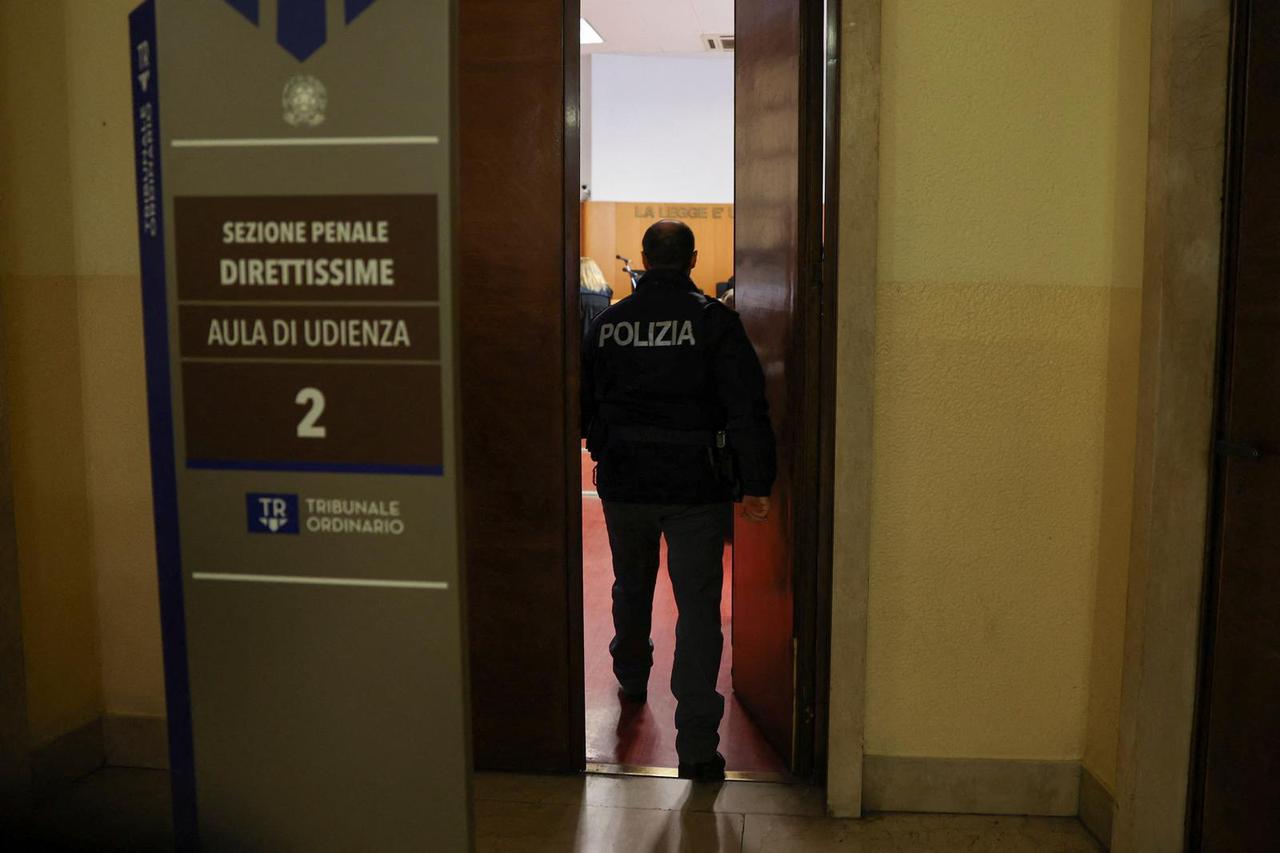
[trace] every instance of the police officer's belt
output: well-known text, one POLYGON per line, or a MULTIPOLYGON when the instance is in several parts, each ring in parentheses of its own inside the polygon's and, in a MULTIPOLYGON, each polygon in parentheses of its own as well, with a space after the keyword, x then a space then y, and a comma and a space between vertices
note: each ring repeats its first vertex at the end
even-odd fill
POLYGON ((645 426, 618 426, 610 425, 609 430, 609 438, 623 441, 704 446, 713 446, 716 442, 716 432, 709 430, 676 430, 645 426))

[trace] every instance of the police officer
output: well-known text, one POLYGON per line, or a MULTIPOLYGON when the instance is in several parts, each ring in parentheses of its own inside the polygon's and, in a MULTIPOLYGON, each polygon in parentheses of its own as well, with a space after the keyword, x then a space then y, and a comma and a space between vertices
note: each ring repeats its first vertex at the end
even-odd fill
POLYGON ((613 557, 613 666, 624 701, 645 702, 652 660, 651 615, 661 537, 667 538, 669 571, 679 613, 671 688, 678 704, 675 716, 680 777, 703 781, 723 780, 725 761, 717 749, 724 699, 716 690, 723 643, 720 618, 724 524, 732 500, 741 496, 744 517, 756 523, 767 519, 775 470, 775 447, 760 364, 737 313, 701 293, 689 277, 698 259, 692 230, 682 222, 663 219, 649 228, 643 238, 645 272, 634 293, 597 316, 584 338, 582 361, 582 430, 593 458, 613 557))

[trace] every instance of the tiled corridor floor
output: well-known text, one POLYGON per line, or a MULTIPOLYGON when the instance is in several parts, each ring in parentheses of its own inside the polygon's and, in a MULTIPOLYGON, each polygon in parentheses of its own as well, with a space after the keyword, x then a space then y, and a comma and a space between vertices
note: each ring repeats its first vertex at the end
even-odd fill
MULTIPOLYGON (((706 853, 959 853, 1097 853, 1101 849, 1076 819, 937 815, 878 815, 855 821, 825 818, 821 790, 807 787, 741 782, 697 786, 682 780, 599 776, 521 776, 505 774, 478 774, 474 783, 477 853, 568 853, 666 853, 673 850, 706 853)), ((0 849, 22 853, 62 851, 69 853, 157 853, 171 849, 167 772, 108 768, 84 779, 38 807, 36 817, 24 838, 0 835, 0 849)))

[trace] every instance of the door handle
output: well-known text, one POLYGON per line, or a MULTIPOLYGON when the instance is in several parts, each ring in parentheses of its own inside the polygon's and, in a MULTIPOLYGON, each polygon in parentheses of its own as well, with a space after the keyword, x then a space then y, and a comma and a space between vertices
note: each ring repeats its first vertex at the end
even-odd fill
POLYGON ((1251 459, 1261 458, 1263 454, 1261 449, 1251 442, 1220 439, 1214 443, 1214 451, 1216 455, 1221 456, 1251 459))

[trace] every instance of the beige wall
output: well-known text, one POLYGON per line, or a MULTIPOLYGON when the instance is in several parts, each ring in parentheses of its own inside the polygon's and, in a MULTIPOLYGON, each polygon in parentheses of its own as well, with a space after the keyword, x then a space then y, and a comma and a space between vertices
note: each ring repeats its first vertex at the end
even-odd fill
POLYGON ((136 232, 133 202, 127 21, 131 0, 0 0, 0 286, 3 290, 5 365, 10 375, 15 485, 32 737, 39 744, 103 712, 162 714, 164 706, 152 533, 136 232))
POLYGON ((127 16, 136 4, 133 0, 64 0, 69 8, 67 32, 71 118, 72 173, 87 471, 105 711, 112 713, 161 715, 164 711, 158 596, 155 567, 134 182, 127 16))
POLYGON ((73 236, 63 11, 58 4, 6 1, 0 7, 0 313, 12 440, 12 466, 31 746, 40 746, 94 719, 102 709, 92 572, 89 557, 88 506, 84 496, 85 460, 73 236))
MULTIPOLYGON (((1143 224, 1150 9, 1128 0, 916 2, 884 0, 882 12, 878 282, 876 286, 865 750, 880 755, 1088 760, 1102 779, 1113 779, 1133 457, 1143 224)), ((837 529, 835 584, 859 567, 856 539, 837 529)), ((856 448, 838 447, 837 482, 855 479, 856 448)), ((857 376, 857 349, 840 346, 841 376, 857 376)), ((854 405, 861 395, 842 385, 839 405, 854 405)), ((836 717, 857 696, 833 696, 836 717)), ((835 628, 842 643, 857 643, 856 633, 835 628)), ((859 412, 845 408, 840 419, 855 423, 859 412)), ((856 317, 841 317, 841 329, 860 325, 856 317)), ((842 311, 858 307, 842 296, 842 311)))

